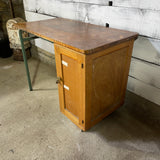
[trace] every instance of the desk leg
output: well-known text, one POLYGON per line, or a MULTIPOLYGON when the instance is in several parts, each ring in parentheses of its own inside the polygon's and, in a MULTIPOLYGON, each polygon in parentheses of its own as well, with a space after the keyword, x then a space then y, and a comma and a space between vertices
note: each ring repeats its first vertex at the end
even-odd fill
POLYGON ((22 35, 23 31, 21 30, 19 30, 19 35, 22 49, 23 57, 24 62, 26 70, 28 82, 30 91, 32 91, 32 86, 30 76, 28 65, 27 60, 26 54, 24 46, 24 43, 22 35))

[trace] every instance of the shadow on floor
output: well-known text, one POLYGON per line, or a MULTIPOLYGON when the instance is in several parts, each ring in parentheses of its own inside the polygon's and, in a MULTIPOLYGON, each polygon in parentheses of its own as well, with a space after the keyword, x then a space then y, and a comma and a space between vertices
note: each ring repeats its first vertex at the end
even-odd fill
POLYGON ((155 143, 158 148, 160 149, 160 106, 159 106, 140 97, 128 91, 127 91, 125 104, 117 110, 103 120, 100 124, 93 127, 89 132, 95 132, 108 141, 113 142, 122 142, 126 141, 131 142, 140 141, 144 143, 146 142, 150 142, 155 143))
POLYGON ((34 73, 32 77, 31 76, 32 81, 31 84, 32 82, 33 91, 46 91, 53 90, 57 90, 57 88, 48 88, 50 87, 46 88, 36 88, 34 87, 36 80, 36 79, 38 75, 38 73, 40 69, 40 65, 41 61, 39 60, 37 60, 37 62, 34 67, 34 71, 31 71, 34 73))
MULTIPOLYGON (((33 67, 32 72, 33 75, 31 76, 31 80, 33 91, 46 91, 53 90, 57 90, 57 88, 49 88, 51 87, 43 88, 35 88, 35 84, 37 80, 38 82, 43 80, 42 79, 38 79, 39 76, 40 78, 39 74, 43 71, 41 71, 41 67, 40 66, 42 62, 39 60, 38 59, 34 65, 34 69, 33 67)), ((48 70, 45 70, 46 73, 48 70)), ((52 66, 50 67, 54 67, 56 66, 52 66)), ((55 73, 54 75, 56 76, 55 73)), ((54 81, 53 83, 55 83, 54 81)))
POLYGON ((35 81, 39 70, 40 62, 41 64, 40 60, 37 60, 37 64, 35 64, 35 69, 33 77, 31 81, 33 82, 31 82, 32 84, 33 87, 35 83, 35 81))

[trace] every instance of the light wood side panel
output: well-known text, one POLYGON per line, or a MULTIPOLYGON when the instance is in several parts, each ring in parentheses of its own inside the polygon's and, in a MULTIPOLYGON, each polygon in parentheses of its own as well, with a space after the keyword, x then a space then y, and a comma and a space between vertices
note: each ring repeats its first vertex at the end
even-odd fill
POLYGON ((91 116, 92 121, 102 114, 108 109, 106 108, 113 106, 115 103, 118 104, 121 102, 122 97, 124 88, 123 84, 126 78, 126 69, 127 65, 126 61, 128 61, 127 54, 128 48, 123 48, 119 50, 106 55, 95 59, 93 61, 92 68, 93 66, 92 77, 92 112, 91 110, 92 118, 91 116))
POLYGON ((100 121, 106 116, 110 114, 124 103, 124 99, 126 88, 130 64, 133 45, 133 40, 119 44, 115 45, 115 46, 99 52, 97 52, 91 55, 87 55, 86 58, 86 130, 100 121))

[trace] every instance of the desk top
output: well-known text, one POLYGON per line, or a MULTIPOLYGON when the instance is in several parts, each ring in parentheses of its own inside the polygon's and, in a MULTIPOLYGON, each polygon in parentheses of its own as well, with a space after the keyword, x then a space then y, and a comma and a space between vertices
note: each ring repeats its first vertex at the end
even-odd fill
POLYGON ((60 18, 56 18, 52 19, 39 21, 19 23, 15 25, 19 29, 26 31, 35 35, 43 38, 66 47, 85 54, 88 54, 105 49, 113 45, 132 39, 136 39, 138 35, 137 33, 117 29, 109 28, 104 27, 87 23, 83 23, 83 22, 66 19, 60 18))

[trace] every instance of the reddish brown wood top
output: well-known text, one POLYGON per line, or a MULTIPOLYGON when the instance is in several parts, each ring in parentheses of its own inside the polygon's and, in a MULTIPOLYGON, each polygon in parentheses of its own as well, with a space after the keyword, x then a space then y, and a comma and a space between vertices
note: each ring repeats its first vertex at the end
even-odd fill
POLYGON ((79 52, 87 54, 102 50, 115 44, 117 44, 133 38, 136 39, 138 35, 138 33, 121 30, 111 28, 107 28, 102 26, 95 25, 67 19, 60 18, 57 18, 53 19, 39 21, 31 22, 19 23, 15 25, 20 29, 28 32, 53 42, 72 49, 79 52))

